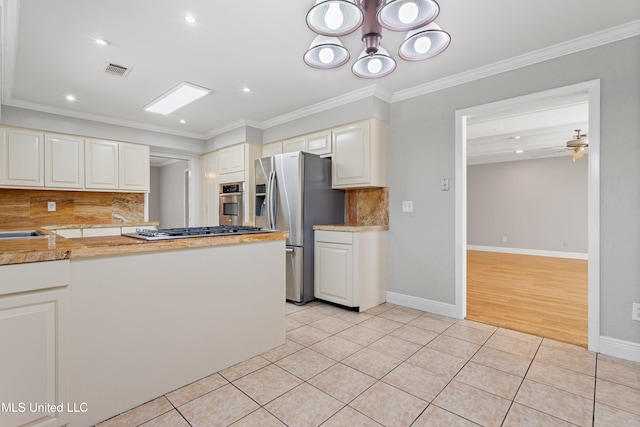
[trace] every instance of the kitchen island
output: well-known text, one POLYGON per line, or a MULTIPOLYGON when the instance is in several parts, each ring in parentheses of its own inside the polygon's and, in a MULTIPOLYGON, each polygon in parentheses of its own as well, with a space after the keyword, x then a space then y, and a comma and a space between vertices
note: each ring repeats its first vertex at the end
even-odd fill
MULTIPOLYGON (((49 265, 69 272, 50 284, 64 304, 49 304, 55 321, 46 323, 46 340, 53 340, 51 328, 62 328, 54 334, 62 338, 43 359, 44 366, 33 367, 47 372, 47 388, 52 382, 58 390, 34 391, 33 395, 40 403, 63 404, 70 410, 60 414, 41 414, 41 425, 89 426, 104 420, 159 396, 280 345, 285 342, 285 241, 287 233, 276 232, 239 236, 218 236, 156 242, 146 242, 122 236, 56 240, 62 249, 56 250, 56 244, 35 243, 34 248, 46 253, 65 254, 62 261, 25 263, 0 266, 0 302, 32 293, 14 287, 8 295, 3 289, 7 277, 14 282, 30 269, 41 269, 49 265)), ((11 384, 0 384, 0 395, 4 400, 11 399, 11 384)), ((24 248, 20 249, 14 244, 21 257, 31 260, 24 248)), ((51 289, 38 289, 37 293, 51 292, 51 289)), ((0 333, 3 326, 0 305, 0 333)))

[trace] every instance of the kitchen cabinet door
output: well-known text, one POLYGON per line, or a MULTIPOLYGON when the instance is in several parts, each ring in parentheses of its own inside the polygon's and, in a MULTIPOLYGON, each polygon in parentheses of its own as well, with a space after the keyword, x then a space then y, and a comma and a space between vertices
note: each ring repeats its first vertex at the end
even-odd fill
POLYGON ((374 119, 370 119, 333 129, 332 178, 332 188, 350 188, 383 187, 387 186, 386 167, 386 124, 374 119))
POLYGON ((125 143, 119 143, 119 154, 118 169, 119 173, 118 180, 118 188, 124 191, 148 192, 150 188, 150 150, 149 146, 137 144, 125 143))
POLYGON ((319 155, 330 155, 332 151, 332 146, 331 133, 330 129, 325 131, 319 132, 311 134, 305 136, 306 142, 306 150, 307 152, 319 155))
POLYGON ((85 187, 88 189, 97 189, 118 190, 118 181, 119 175, 118 170, 119 154, 118 156, 119 146, 118 142, 92 139, 85 139, 85 187))
POLYGON ((200 212, 200 222, 202 226, 211 226, 219 224, 219 207, 218 152, 212 152, 200 157, 201 183, 200 212))
POLYGON ((44 150, 43 133, 24 129, 2 127, 0 130, 0 152, 3 156, 0 160, 0 185, 14 187, 44 187, 44 150))
POLYGON ((245 144, 241 144, 223 149, 219 150, 219 173, 221 174, 237 172, 243 172, 245 169, 245 144))
POLYGON ((10 296, 0 297, 0 339, 3 344, 0 348, 0 379, 0 400, 3 404, 2 425, 11 426, 62 426, 68 421, 68 341, 68 289, 44 291, 16 294, 10 296), (46 404, 52 406, 63 405, 64 410, 60 412, 30 407, 30 405, 46 404))
POLYGON ((285 153, 301 151, 306 151, 306 141, 304 137, 299 137, 297 138, 290 139, 282 142, 282 152, 285 153))
POLYGON ((350 307, 354 306, 353 279, 353 248, 351 244, 336 243, 321 241, 316 241, 314 251, 315 264, 314 275, 314 296, 317 298, 350 307))
POLYGON ((45 134, 45 187, 84 189, 84 138, 67 135, 53 134, 45 134))
POLYGON ((283 147, 282 142, 278 142, 270 143, 262 145, 262 157, 269 157, 277 154, 281 154, 283 151, 283 147))

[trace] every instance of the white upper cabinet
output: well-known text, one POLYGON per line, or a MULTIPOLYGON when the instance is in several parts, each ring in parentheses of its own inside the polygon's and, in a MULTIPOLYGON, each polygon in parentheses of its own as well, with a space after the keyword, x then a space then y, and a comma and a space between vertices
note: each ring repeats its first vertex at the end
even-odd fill
POLYGON ((240 144, 219 150, 218 166, 218 170, 220 174, 237 172, 241 172, 245 170, 245 144, 240 144))
POLYGON ((333 129, 332 188, 349 188, 386 187, 387 183, 386 152, 386 124, 376 119, 370 119, 333 129))
POLYGON ((330 129, 325 131, 319 132, 311 134, 305 136, 305 151, 315 154, 320 155, 327 155, 331 154, 332 150, 332 142, 331 133, 330 129))
POLYGON ((93 139, 86 139, 85 144, 86 155, 85 158, 85 187, 88 189, 107 189, 114 190, 118 189, 118 181, 119 175, 118 170, 119 154, 118 156, 119 143, 114 141, 99 140, 93 139))
POLYGON ((150 187, 150 147, 145 145, 97 139, 25 129, 8 127, 0 127, 0 186, 16 188, 40 188, 140 192, 148 192, 150 187))
MULTIPOLYGON (((281 144, 281 152, 286 153, 300 151, 308 152, 313 154, 322 155, 330 155, 332 150, 331 135, 331 129, 305 135, 266 145, 270 146, 269 149, 273 146, 275 151, 276 144, 281 144)), ((279 154, 279 153, 268 154, 268 155, 279 154)))
POLYGON ((117 190, 129 192, 148 192, 150 187, 150 150, 148 146, 144 145, 96 139, 85 139, 85 188, 99 190, 117 190))
POLYGON ((279 142, 275 142, 262 145, 262 157, 269 157, 277 154, 281 154, 283 151, 283 145, 281 141, 277 141, 279 142))
POLYGON ((6 186, 23 187, 44 187, 44 146, 43 133, 24 129, 2 127, 0 130, 0 151, 1 155, 0 164, 0 185, 6 186))
POLYGON ((118 165, 119 177, 119 189, 126 191, 139 191, 148 192, 150 188, 150 150, 149 146, 137 144, 125 143, 119 143, 119 160, 118 165))
POLYGON ((58 134, 45 134, 45 187, 84 189, 84 138, 58 134))
POLYGON ((286 140, 282 142, 282 152, 287 153, 301 151, 305 151, 306 147, 306 141, 304 137, 297 137, 299 138, 294 138, 286 140))

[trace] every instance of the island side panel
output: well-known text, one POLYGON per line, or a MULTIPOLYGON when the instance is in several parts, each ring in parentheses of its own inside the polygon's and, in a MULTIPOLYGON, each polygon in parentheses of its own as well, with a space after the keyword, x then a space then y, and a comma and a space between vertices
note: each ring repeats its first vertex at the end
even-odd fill
POLYGON ((242 361, 285 343, 285 241, 280 240, 209 247, 71 260, 71 313, 70 396, 72 402, 87 402, 88 412, 71 415, 71 426, 91 425, 242 361))

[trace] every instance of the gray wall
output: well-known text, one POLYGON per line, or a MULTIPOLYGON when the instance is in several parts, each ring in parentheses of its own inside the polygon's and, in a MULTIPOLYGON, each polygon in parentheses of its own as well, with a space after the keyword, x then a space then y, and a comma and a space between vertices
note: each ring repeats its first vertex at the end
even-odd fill
POLYGON ((162 167, 152 166, 150 168, 150 190, 148 198, 148 203, 149 221, 159 221, 161 214, 161 200, 162 196, 160 191, 161 187, 161 175, 162 167))
POLYGON ((573 162, 571 156, 467 166, 467 244, 474 245, 567 252, 588 253, 587 234, 588 156, 573 162), (507 242, 502 241, 503 236, 507 237, 507 242))
POLYGON ((160 206, 160 227, 164 228, 183 227, 187 225, 185 221, 185 171, 189 165, 187 161, 177 161, 168 165, 161 167, 160 178, 160 188, 158 189, 161 195, 160 206))
POLYGON ((454 191, 444 192, 439 191, 440 178, 450 178, 453 189, 455 169, 455 111, 461 109, 595 79, 601 79, 601 317, 601 335, 640 344, 640 328, 638 323, 631 320, 631 303, 640 301, 640 79, 640 36, 566 56, 392 104, 389 131, 388 159, 390 198, 390 226, 388 250, 388 291, 454 304, 455 272, 455 208, 454 191), (401 212, 401 200, 414 200, 414 212, 410 214, 401 212))
POLYGON ((198 153, 204 152, 205 144, 202 140, 123 126, 35 111, 3 105, 2 110, 1 124, 53 132, 79 135, 89 137, 144 144, 159 148, 169 149, 173 152, 198 153))

